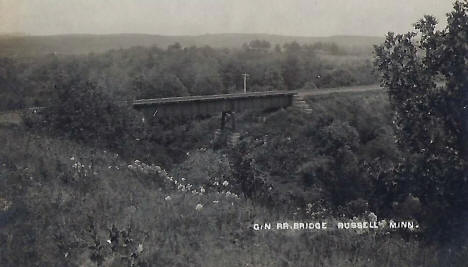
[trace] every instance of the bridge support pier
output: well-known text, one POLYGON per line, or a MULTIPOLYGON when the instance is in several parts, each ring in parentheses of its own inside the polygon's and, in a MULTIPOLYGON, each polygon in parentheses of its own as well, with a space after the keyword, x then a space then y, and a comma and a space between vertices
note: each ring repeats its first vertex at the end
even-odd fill
POLYGON ((223 132, 226 126, 227 121, 230 120, 231 126, 231 130, 234 131, 236 127, 235 112, 231 111, 223 111, 221 115, 221 129, 223 132))

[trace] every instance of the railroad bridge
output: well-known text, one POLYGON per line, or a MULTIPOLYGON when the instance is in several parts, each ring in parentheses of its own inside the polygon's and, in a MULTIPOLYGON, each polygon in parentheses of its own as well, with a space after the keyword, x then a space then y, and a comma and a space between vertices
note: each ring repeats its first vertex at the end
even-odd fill
POLYGON ((225 127, 228 119, 230 120, 232 129, 235 129, 235 113, 248 110, 252 110, 263 111, 284 108, 292 105, 295 93, 297 92, 266 91, 268 92, 237 93, 231 94, 196 96, 176 97, 164 98, 135 100, 133 103, 134 108, 142 112, 145 120, 151 120, 155 118, 166 118, 170 117, 189 118, 217 114, 221 113, 221 130, 225 127))

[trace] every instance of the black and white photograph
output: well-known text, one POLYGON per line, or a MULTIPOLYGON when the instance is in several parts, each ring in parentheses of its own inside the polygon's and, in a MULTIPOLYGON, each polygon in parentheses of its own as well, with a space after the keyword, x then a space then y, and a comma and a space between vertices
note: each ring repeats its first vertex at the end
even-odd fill
POLYGON ((0 0, 0 267, 166 267, 355 267, 468 267, 468 0, 0 0))

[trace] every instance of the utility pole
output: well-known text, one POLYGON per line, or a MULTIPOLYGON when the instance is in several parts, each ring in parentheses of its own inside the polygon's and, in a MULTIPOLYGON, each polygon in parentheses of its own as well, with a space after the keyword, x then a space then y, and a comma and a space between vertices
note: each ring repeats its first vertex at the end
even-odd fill
POLYGON ((247 91, 247 79, 249 75, 250 74, 245 73, 243 74, 242 74, 244 81, 244 93, 248 92, 247 91))

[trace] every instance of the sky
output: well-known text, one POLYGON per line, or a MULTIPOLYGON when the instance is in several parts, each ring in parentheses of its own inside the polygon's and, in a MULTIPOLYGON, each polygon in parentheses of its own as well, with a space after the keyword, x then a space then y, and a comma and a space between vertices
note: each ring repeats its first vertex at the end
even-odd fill
POLYGON ((363 35, 370 36, 382 36, 391 31, 399 33, 407 32, 417 20, 427 14, 435 15, 443 26, 445 22, 445 14, 451 10, 453 1, 449 0, 0 0, 0 33, 23 33, 33 35, 45 35, 79 33, 106 34, 115 33, 140 33, 170 35, 194 35, 220 33, 262 33, 301 36, 363 35))

